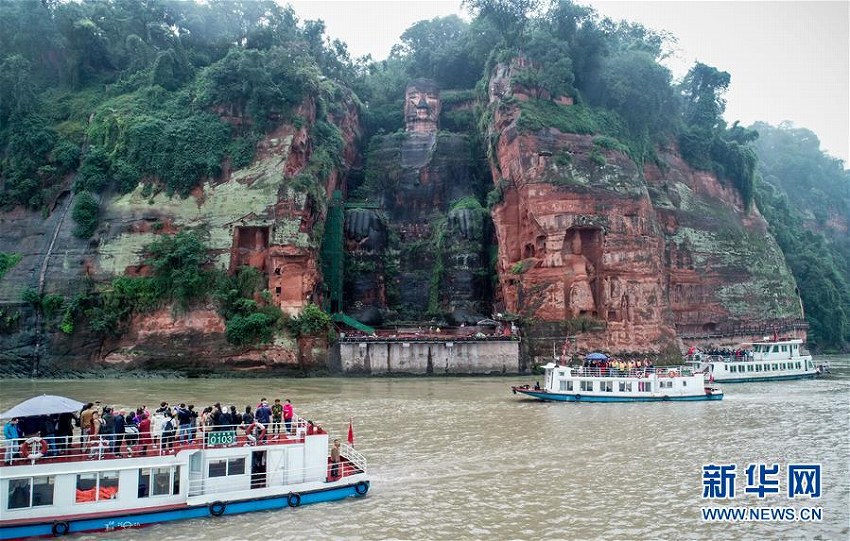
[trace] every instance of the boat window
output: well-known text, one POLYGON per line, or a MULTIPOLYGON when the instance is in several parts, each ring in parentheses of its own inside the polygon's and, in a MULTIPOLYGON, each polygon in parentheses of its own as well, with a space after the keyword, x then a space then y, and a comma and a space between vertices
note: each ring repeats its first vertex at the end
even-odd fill
POLYGON ((228 475, 240 475, 245 473, 245 457, 239 458, 230 459, 228 465, 228 475))
POLYGON ((236 475, 241 475, 245 473, 245 460, 244 456, 239 458, 235 458, 214 460, 209 460, 209 472, 208 477, 220 477, 236 475))
POLYGON ((566 390, 569 391, 573 391, 573 381, 567 381, 567 385, 566 390))
POLYGON ((179 494, 180 466, 168 466, 157 468, 145 468, 139 470, 138 498, 151 496, 170 495, 179 494))
POLYGON ((778 353, 779 351, 779 347, 778 345, 774 345, 773 347, 773 351, 774 353, 778 353))
POLYGON ((77 477, 75 502, 82 503, 114 499, 117 497, 119 482, 118 471, 105 471, 103 472, 98 472, 78 474, 77 477))
POLYGON ((747 371, 750 372, 752 372, 754 369, 753 365, 748 365, 747 367, 747 371))
POLYGON ((776 371, 777 369, 778 371, 778 364, 776 363, 775 362, 772 366, 772 370, 776 371))
POLYGON ((209 463, 209 468, 208 477, 212 478, 219 477, 223 477, 227 475, 227 460, 211 460, 209 463))
POLYGON ((739 368, 735 365, 731 365, 729 366, 729 370, 732 374, 733 373, 737 372, 737 368, 739 368))
POLYGON ((567 381, 565 380, 560 380, 560 390, 562 391, 566 391, 567 389, 567 381))
POLYGON ((682 383, 682 387, 687 386, 687 380, 684 380, 683 378, 682 383))
POLYGON ((783 352, 787 352, 788 351, 787 349, 787 345, 782 345, 781 347, 781 351, 783 352))
POLYGON ((18 479, 10 479, 9 485, 7 505, 7 509, 17 509, 49 505, 53 505, 54 483, 54 476, 46 476, 44 477, 33 477, 18 479))
POLYGON ((626 386, 626 382, 624 381, 620 381, 619 384, 619 392, 625 392, 626 386))
POLYGON ((581 381, 580 383, 580 387, 581 391, 593 391, 593 382, 591 381, 581 381))
POLYGON ((611 381, 603 381, 601 382, 600 383, 600 390, 604 392, 613 392, 613 382, 611 381))
POLYGON ((625 388, 626 392, 632 392, 633 388, 632 382, 628 381, 630 382, 626 382, 626 386, 625 388))
POLYGON ((756 365, 755 366, 755 371, 757 372, 761 372, 762 365, 758 364, 756 365))
POLYGON ((795 364, 795 368, 798 369, 802 368, 801 367, 801 363, 800 362, 796 362, 795 364))
POLYGON ((786 370, 786 363, 780 363, 780 370, 786 370))

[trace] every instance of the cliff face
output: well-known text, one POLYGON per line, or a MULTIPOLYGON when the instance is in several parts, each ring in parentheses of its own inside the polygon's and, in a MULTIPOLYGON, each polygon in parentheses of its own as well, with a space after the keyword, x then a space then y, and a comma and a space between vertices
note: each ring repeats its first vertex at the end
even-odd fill
POLYGON ((710 174, 693 170, 672 150, 661 151, 664 168, 652 164, 641 168, 606 138, 561 132, 556 129, 524 130, 517 121, 522 113, 519 103, 530 98, 511 84, 511 68, 499 66, 489 84, 490 111, 491 167, 503 200, 492 209, 499 247, 497 271, 504 309, 541 322, 571 321, 585 328, 596 323, 602 330, 578 333, 578 348, 603 348, 614 351, 660 351, 676 344, 676 338, 703 336, 740 327, 793 329, 801 315, 793 279, 757 208, 745 212, 739 194, 710 174))
POLYGON ((347 169, 356 158, 360 124, 354 102, 348 100, 326 119, 340 129, 344 143, 338 163, 325 178, 312 178, 313 189, 297 183, 313 157, 314 143, 310 135, 317 118, 314 100, 308 98, 292 113, 303 121, 299 125, 283 124, 260 141, 254 162, 245 169, 232 170, 225 165, 223 178, 202 182, 187 199, 154 192, 142 185, 126 195, 104 195, 101 204, 101 225, 90 242, 77 239, 71 235, 70 193, 65 191, 48 219, 18 210, 1 217, 0 251, 23 253, 24 259, 3 278, 2 299, 5 309, 19 313, 17 322, 0 335, 4 372, 29 373, 34 366, 42 376, 57 373, 59 366, 84 368, 100 361, 121 367, 151 366, 171 359, 176 366, 197 367, 223 365, 232 368, 259 368, 281 364, 297 365, 308 359, 324 367, 323 344, 300 348, 294 341, 284 340, 253 350, 234 347, 224 340, 224 321, 213 306, 198 306, 177 314, 168 306, 156 312, 136 315, 121 338, 97 337, 85 329, 76 329, 71 337, 60 332, 55 318, 45 321, 21 301, 21 289, 28 287, 69 297, 85 288, 85 281, 104 282, 123 274, 145 274, 142 249, 160 235, 181 230, 199 231, 212 252, 215 266, 230 272, 245 265, 257 268, 265 278, 273 303, 289 314, 296 314, 309 302, 321 302, 321 276, 318 266, 318 251, 330 193, 340 188, 347 169))

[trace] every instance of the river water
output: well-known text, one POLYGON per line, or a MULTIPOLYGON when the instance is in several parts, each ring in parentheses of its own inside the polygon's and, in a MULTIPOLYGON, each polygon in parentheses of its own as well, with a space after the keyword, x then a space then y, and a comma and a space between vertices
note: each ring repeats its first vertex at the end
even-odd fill
POLYGON ((804 539, 845 540, 850 538, 850 357, 831 357, 832 376, 818 380, 724 385, 726 395, 723 401, 622 404, 544 403, 512 396, 508 387, 515 382, 533 382, 535 378, 382 378, 24 381, 1 381, 0 410, 38 393, 52 393, 127 406, 168 402, 255 404, 260 397, 292 399, 298 414, 321 423, 335 437, 346 438, 349 416, 354 419, 356 446, 368 459, 373 485, 367 497, 270 512, 172 523, 106 535, 118 540, 272 539, 804 539), (812 523, 711 523, 701 520, 700 506, 821 507, 823 521, 812 523), (788 463, 822 464, 822 497, 787 499, 785 469, 788 463), (724 501, 703 499, 702 466, 711 463, 737 465, 736 499, 724 501), (761 500, 743 491, 747 481, 744 471, 749 464, 781 464, 780 494, 768 494, 761 500))

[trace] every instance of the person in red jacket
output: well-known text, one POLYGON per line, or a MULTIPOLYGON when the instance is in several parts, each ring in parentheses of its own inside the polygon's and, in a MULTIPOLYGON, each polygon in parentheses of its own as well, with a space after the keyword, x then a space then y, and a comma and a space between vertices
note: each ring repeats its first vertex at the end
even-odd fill
POLYGON ((292 433, 292 421, 294 414, 293 407, 290 400, 286 398, 283 408, 283 416, 285 425, 285 429, 288 435, 292 433))

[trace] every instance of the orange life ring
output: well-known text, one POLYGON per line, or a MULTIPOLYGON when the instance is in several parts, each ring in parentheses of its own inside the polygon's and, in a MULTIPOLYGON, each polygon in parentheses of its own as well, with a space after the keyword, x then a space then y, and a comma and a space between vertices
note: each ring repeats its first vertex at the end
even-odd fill
POLYGON ((46 455, 49 449, 47 441, 39 437, 31 437, 21 444, 20 449, 20 454, 25 458, 33 460, 39 459, 46 455))
POLYGON ((266 432, 266 427, 261 423, 254 421, 246 428, 245 432, 246 436, 249 440, 252 439, 256 442, 262 441, 265 436, 266 432), (255 437, 253 435, 254 429, 259 426, 259 434, 255 437))
POLYGON ((674 378, 678 376, 678 373, 675 371, 670 371, 669 370, 668 375, 670 378, 674 378))

